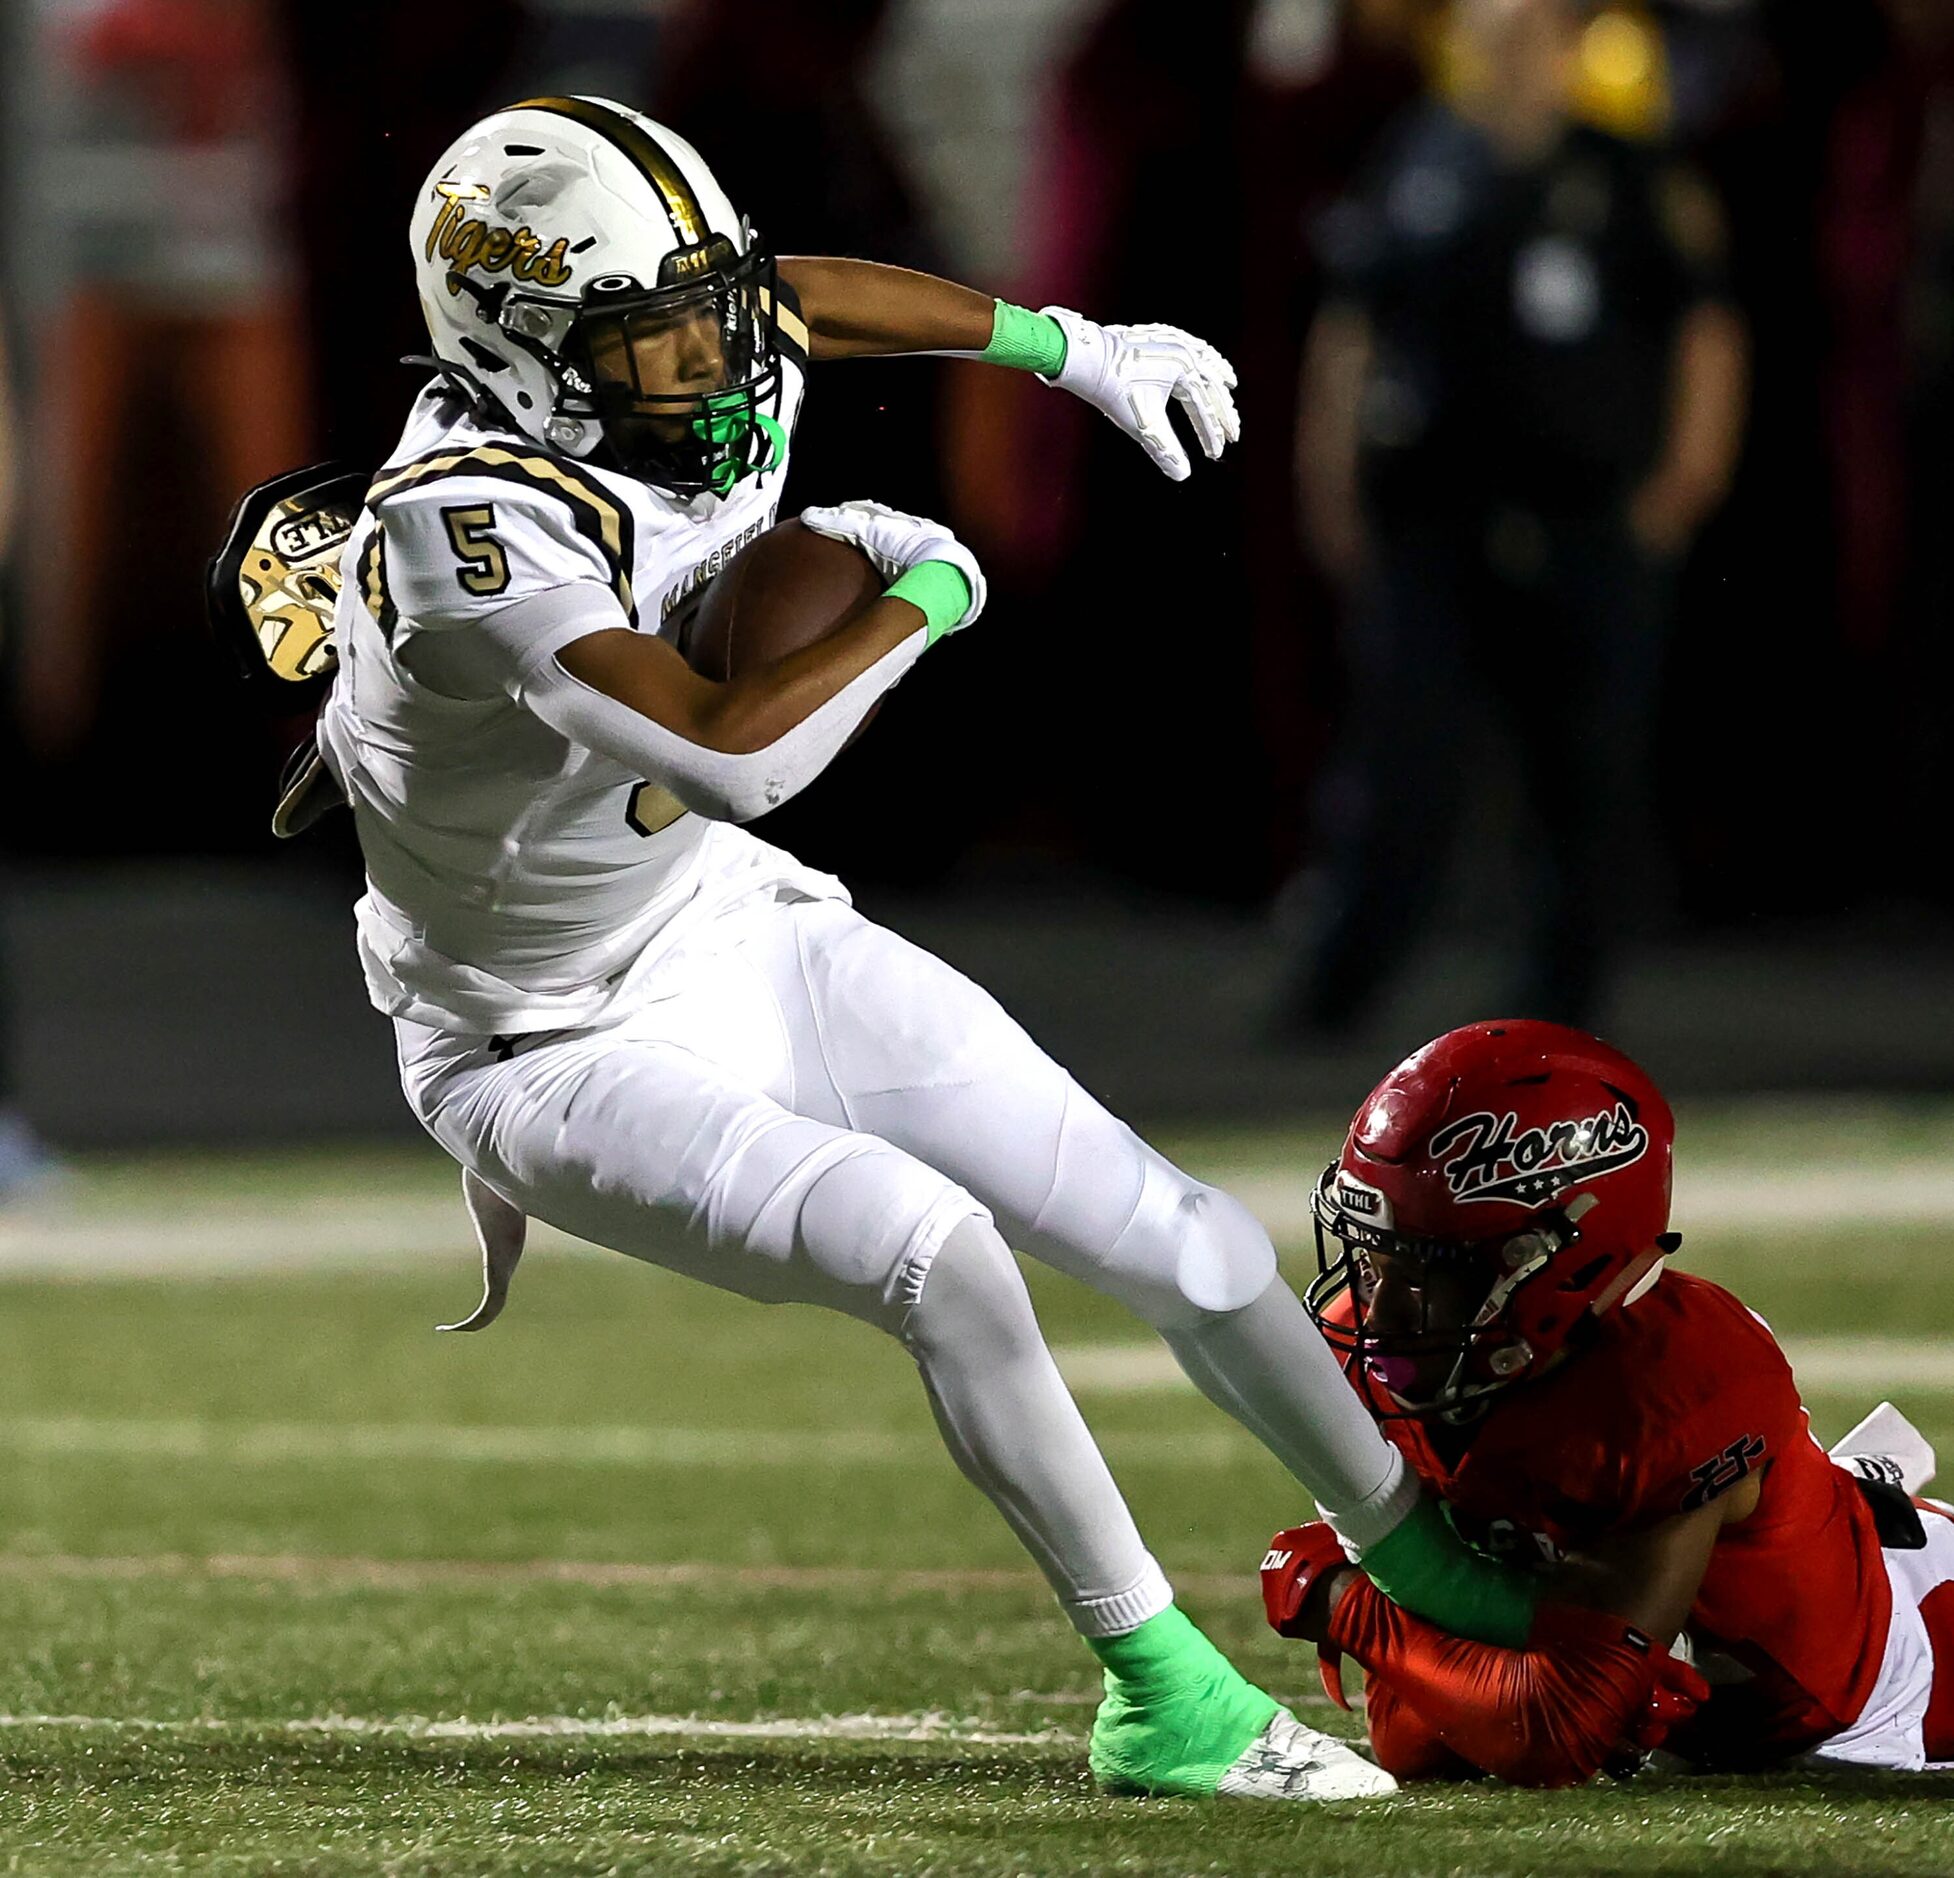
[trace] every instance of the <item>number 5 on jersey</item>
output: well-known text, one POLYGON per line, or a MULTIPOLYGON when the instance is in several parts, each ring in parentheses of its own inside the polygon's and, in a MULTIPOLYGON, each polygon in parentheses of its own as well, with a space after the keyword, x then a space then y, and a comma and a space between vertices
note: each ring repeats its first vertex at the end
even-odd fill
POLYGON ((504 592, 511 582, 506 552, 494 533, 495 515, 491 504, 470 507, 446 507, 441 511, 452 545, 462 567, 457 570, 457 580, 463 591, 478 597, 490 597, 504 592))

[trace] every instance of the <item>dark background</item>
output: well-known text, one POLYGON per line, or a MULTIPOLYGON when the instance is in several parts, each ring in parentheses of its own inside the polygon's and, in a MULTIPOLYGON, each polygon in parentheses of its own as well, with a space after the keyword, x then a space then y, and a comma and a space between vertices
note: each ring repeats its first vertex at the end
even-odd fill
MULTIPOLYGON (((286 847, 264 833, 273 771, 295 729, 251 714, 203 643, 197 585, 244 450, 209 387, 242 379, 302 455, 379 462, 417 381, 395 361, 422 346, 403 229, 428 163, 475 113, 562 84, 618 95, 690 134, 778 250, 853 253, 947 271, 1032 305, 1059 298, 1101 318, 1181 322, 1238 360, 1246 434, 1228 461, 1174 487, 1085 408, 1014 376, 939 362, 832 365, 817 374, 785 506, 862 494, 953 521, 994 573, 990 616, 919 670, 869 737, 764 832, 857 885, 864 903, 972 965, 1117 1101, 1148 1112, 1267 1112, 1347 1099, 1424 1030, 1486 1013, 1528 838, 1513 779, 1489 744, 1453 886, 1415 979, 1364 1034, 1313 1054, 1271 1050, 1261 1026, 1317 862, 1310 809, 1345 708, 1335 599, 1298 546, 1292 466, 1298 359, 1319 288, 1310 229, 1419 89, 1437 7, 1147 0, 620 6, 353 4, 50 0, 7 13, 7 237, 0 293, 14 347, 20 504, 3 617, 14 730, 1 752, 16 1102, 60 1142, 390 1126, 385 1025, 361 1011, 347 917, 358 863, 345 820, 286 847), (115 142, 133 124, 164 146, 242 138, 262 168, 271 257, 233 298, 271 309, 255 338, 225 337, 225 304, 106 275, 73 236, 74 139, 115 142), (75 439, 107 423, 114 466, 76 516, 75 439), (107 416, 74 387, 121 357, 107 416), (99 650, 79 680, 58 652, 80 632, 99 650), (1029 72, 999 49, 1043 33, 1029 72)), ((1623 8, 1665 48, 1665 137, 1711 180, 1729 219, 1733 289, 1750 325, 1755 387, 1735 488, 1689 554, 1663 673, 1652 848, 1608 1028, 1660 1072, 1698 1088, 1946 1087, 1954 1070, 1948 959, 1950 318, 1954 303, 1954 8, 1938 0, 1623 8)))

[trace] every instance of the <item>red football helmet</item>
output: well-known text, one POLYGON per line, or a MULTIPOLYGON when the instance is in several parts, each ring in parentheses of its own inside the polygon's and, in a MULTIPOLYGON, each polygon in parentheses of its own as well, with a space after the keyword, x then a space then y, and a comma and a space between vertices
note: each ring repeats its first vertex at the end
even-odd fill
POLYGON ((1645 1293, 1681 1240, 1668 1232, 1674 1124, 1668 1104, 1647 1075, 1619 1051, 1580 1031, 1547 1022, 1517 1020, 1468 1024, 1421 1048, 1389 1073, 1358 1110, 1338 1160, 1325 1169, 1314 1196, 1319 1273, 1306 1295, 1311 1314, 1347 1366, 1360 1365, 1396 1402, 1399 1415, 1467 1420, 1492 1393, 1536 1377, 1605 1313, 1645 1293))

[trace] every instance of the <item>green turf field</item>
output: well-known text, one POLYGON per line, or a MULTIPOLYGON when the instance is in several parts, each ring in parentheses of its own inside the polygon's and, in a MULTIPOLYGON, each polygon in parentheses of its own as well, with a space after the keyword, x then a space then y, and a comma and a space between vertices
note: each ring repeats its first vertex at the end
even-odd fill
MULTIPOLYGON (((1081 1766, 1095 1674, 998 1522, 941 1455, 907 1360, 859 1326, 728 1300, 621 1260, 543 1243, 528 1260, 503 1323, 476 1339, 430 1333, 474 1302, 465 1228, 441 1162, 388 1154, 85 1165, 62 1194, 0 1222, 0 1780, 0 1870, 25 1873, 1055 1872, 1340 1874, 1954 1871, 1954 1780, 1639 1782, 1546 1796, 1471 1789, 1333 1811, 1098 1800, 1081 1766)), ((1828 1440, 1889 1394, 1954 1458, 1954 1161, 1944 1154, 1954 1111, 1743 1110, 1685 1118, 1687 1264, 1737 1285, 1807 1366, 1815 1425, 1828 1440)), ((1318 1725, 1349 1726, 1316 1696, 1312 1654, 1263 1630, 1252 1574, 1268 1533, 1305 1509, 1276 1464, 1168 1373, 1137 1324, 1062 1280, 1035 1281, 1041 1312, 1154 1546, 1216 1637, 1318 1725)), ((1172 1142, 1196 1169, 1239 1183, 1290 1236, 1296 1192, 1328 1151, 1325 1130, 1172 1142)))

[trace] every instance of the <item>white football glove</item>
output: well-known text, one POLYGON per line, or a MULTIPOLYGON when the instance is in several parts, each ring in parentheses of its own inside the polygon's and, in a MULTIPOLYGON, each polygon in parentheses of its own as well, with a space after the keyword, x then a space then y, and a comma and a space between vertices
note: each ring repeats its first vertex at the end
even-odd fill
POLYGON ((959 631, 976 621, 987 600, 987 585, 974 555, 942 524, 869 501, 853 501, 833 506, 803 509, 798 519, 814 532, 855 545, 891 583, 916 565, 933 560, 949 562, 965 576, 972 597, 967 611, 947 632, 959 631))
POLYGON ((1048 306, 1039 310, 1062 326, 1068 343, 1065 365, 1050 381, 1087 401, 1140 443, 1154 464, 1173 481, 1185 480, 1192 470, 1188 454, 1174 434, 1168 414, 1169 399, 1181 406, 1205 455, 1213 461, 1239 436, 1239 418, 1231 392, 1237 381, 1233 366, 1210 343, 1169 325, 1101 326, 1064 307, 1048 306))

